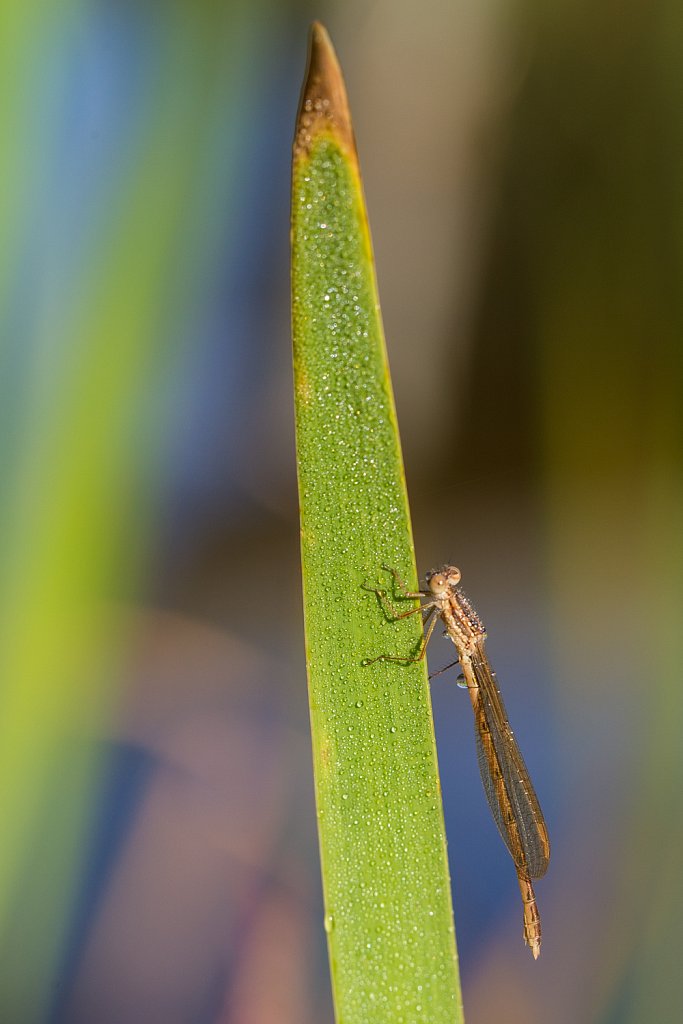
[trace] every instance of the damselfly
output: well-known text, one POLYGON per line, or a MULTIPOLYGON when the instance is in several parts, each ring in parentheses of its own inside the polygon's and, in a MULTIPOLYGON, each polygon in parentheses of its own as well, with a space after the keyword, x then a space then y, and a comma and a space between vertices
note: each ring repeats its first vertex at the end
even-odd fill
POLYGON ((535 958, 539 957, 541 942, 541 923, 532 881, 545 875, 549 862, 550 848, 546 825, 526 767, 509 723, 502 697, 485 651, 486 630, 471 603, 459 587, 461 573, 455 566, 446 566, 427 575, 427 589, 416 592, 408 591, 396 570, 383 566, 393 577, 404 598, 426 598, 425 603, 398 614, 382 589, 373 589, 391 619, 396 621, 423 611, 423 627, 429 624, 419 651, 415 657, 380 656, 363 662, 369 664, 379 661, 415 662, 424 659, 427 645, 438 620, 443 622, 447 634, 454 643, 474 712, 476 748, 481 776, 492 815, 514 861, 523 902, 524 938, 535 958))

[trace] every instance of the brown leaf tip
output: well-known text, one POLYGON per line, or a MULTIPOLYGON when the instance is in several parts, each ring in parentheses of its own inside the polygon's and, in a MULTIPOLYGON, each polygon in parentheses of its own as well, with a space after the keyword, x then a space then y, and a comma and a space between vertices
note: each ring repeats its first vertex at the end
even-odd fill
POLYGON ((316 21, 312 24, 309 39, 308 62, 302 90, 293 149, 295 157, 307 154, 316 135, 325 130, 335 135, 342 145, 355 154, 355 145, 347 96, 341 69, 328 33, 322 24, 316 21))

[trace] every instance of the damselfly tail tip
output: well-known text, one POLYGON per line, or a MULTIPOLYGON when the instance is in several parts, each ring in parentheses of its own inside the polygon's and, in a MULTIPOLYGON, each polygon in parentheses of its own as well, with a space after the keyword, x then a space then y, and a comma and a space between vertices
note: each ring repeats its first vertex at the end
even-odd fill
POLYGON ((520 872, 518 878, 524 906, 524 927, 523 931, 524 941, 529 947, 535 960, 539 958, 541 945, 541 924, 535 895, 530 877, 526 873, 520 872))

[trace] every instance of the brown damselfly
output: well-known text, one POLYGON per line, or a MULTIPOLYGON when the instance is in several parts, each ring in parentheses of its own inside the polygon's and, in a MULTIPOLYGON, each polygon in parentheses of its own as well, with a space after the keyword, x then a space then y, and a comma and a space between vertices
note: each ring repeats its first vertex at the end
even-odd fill
POLYGON ((548 868, 550 850, 547 828, 525 764, 510 726, 502 697, 485 651, 486 630, 471 603, 459 587, 461 573, 455 566, 447 565, 427 575, 427 589, 414 592, 408 591, 396 570, 384 566, 392 575, 404 598, 428 598, 423 604, 398 614, 388 600, 385 591, 372 588, 392 620, 402 619, 423 611, 423 626, 428 626, 419 651, 415 657, 400 657, 385 655, 366 660, 365 664, 381 661, 397 661, 405 664, 422 660, 436 623, 440 618, 457 651, 458 659, 474 711, 476 748, 481 776, 492 815, 514 861, 523 902, 524 938, 536 959, 540 955, 541 925, 532 880, 543 876, 548 868))

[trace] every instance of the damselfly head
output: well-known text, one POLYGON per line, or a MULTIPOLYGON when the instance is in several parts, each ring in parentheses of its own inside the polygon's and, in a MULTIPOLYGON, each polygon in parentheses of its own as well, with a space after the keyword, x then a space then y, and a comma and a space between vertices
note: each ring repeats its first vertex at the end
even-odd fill
POLYGON ((461 577, 460 570, 454 566, 446 565, 439 570, 428 573, 426 578, 429 589, 434 596, 439 597, 448 594, 448 592, 459 584, 461 577))

